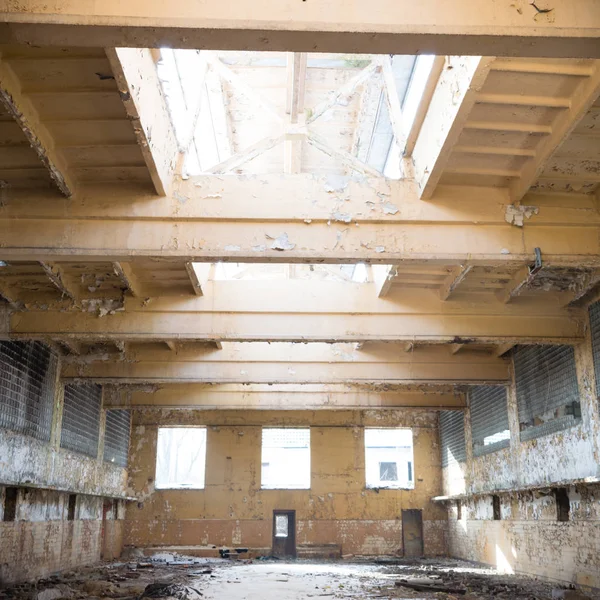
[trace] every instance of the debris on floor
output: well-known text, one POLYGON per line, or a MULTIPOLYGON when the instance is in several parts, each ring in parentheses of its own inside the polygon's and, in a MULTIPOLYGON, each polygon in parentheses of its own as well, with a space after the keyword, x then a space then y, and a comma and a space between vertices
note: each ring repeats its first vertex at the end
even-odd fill
MULTIPOLYGON (((600 598, 524 576, 502 575, 493 569, 454 559, 405 560, 394 558, 376 560, 357 557, 351 560, 333 561, 238 560, 193 557, 162 553, 147 557, 137 553, 128 553, 129 562, 113 562, 54 575, 34 583, 21 584, 0 589, 0 600, 224 600, 260 600, 273 598, 279 600, 304 600, 308 598, 347 599, 474 600, 583 600, 600 598)), ((243 555, 233 550, 230 554, 243 555)))

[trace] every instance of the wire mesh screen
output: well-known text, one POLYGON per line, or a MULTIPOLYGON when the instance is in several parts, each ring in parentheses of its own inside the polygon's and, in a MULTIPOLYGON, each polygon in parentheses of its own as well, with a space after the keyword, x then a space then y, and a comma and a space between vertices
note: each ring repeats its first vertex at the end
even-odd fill
POLYGON ((104 443, 104 461, 113 463, 123 467, 127 466, 130 435, 130 411, 126 410, 108 410, 106 414, 105 440, 104 443))
POLYGON ((600 398, 600 301, 593 303, 589 308, 589 312, 592 344, 592 351, 596 381, 596 393, 598 398, 600 398))
POLYGON ((57 356, 45 345, 38 341, 24 342, 5 341, 0 343, 0 426, 45 441, 49 441, 51 431, 58 360, 57 356))
POLYGON ((97 457, 101 408, 102 386, 94 384, 69 384, 64 386, 64 399, 61 441, 61 447, 93 457, 97 457))
POLYGON ((518 407, 521 435, 521 440, 528 440, 568 428, 576 424, 581 417, 577 379, 576 375, 574 351, 571 346, 551 346, 534 345, 517 347, 513 353, 518 407))
POLYGON ((465 462, 466 458, 464 427, 464 416, 462 411, 440 411, 440 440, 442 456, 442 466, 445 467, 451 464, 465 462))
POLYGON ((483 455, 509 446, 510 440, 510 433, 508 420, 507 399, 506 387, 500 386, 484 385, 482 386, 474 386, 469 393, 471 425, 472 432, 473 452, 475 456, 483 455))

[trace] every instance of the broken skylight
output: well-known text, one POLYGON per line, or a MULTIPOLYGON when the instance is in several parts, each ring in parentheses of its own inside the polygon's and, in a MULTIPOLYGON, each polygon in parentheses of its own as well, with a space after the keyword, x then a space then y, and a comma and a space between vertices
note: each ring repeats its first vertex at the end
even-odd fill
POLYGON ((348 174, 357 173, 371 177, 383 174, 393 178, 400 177, 400 160, 402 149, 396 144, 390 111, 401 111, 404 127, 411 127, 434 57, 358 55, 268 52, 222 52, 162 49, 158 68, 181 150, 186 152, 184 174, 195 175, 205 172, 255 174, 279 173, 348 174))

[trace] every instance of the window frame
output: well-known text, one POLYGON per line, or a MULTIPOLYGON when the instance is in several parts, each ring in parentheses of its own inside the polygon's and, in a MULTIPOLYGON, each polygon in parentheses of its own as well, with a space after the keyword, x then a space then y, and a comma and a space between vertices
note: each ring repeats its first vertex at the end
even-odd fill
POLYGON ((176 426, 167 426, 163 427, 159 426, 157 429, 157 439, 155 463, 154 484, 155 489, 160 491, 167 490, 171 490, 184 491, 188 490, 195 491, 204 490, 206 487, 206 475, 208 435, 208 427, 203 425, 197 426, 176 426), (159 444, 160 430, 204 430, 204 451, 202 455, 202 459, 204 463, 203 468, 202 486, 184 486, 171 484, 161 485, 158 482, 158 466, 159 444))
MULTIPOLYGON (((363 432, 364 460, 364 480, 365 490, 415 490, 414 437, 413 428, 409 427, 364 427, 363 432), (367 467, 368 461, 367 431, 409 431, 411 436, 410 455, 409 459, 403 463, 406 467, 407 473, 410 477, 407 484, 399 482, 383 482, 379 479, 379 485, 370 485, 368 482, 367 467)), ((379 473, 379 462, 392 462, 388 460, 383 461, 376 457, 372 460, 377 464, 377 470, 379 473)), ((400 464, 396 461, 398 475, 401 471, 400 464)))
POLYGON ((260 491, 271 490, 302 491, 311 490, 312 486, 312 447, 311 442, 312 434, 310 426, 291 426, 287 427, 267 426, 268 427, 263 426, 261 429, 261 447, 260 462, 261 466, 260 473, 260 491), (264 454, 264 432, 267 430, 295 430, 308 431, 308 469, 309 477, 307 486, 297 487, 284 487, 280 485, 274 486, 265 486, 263 470, 265 465, 264 454))

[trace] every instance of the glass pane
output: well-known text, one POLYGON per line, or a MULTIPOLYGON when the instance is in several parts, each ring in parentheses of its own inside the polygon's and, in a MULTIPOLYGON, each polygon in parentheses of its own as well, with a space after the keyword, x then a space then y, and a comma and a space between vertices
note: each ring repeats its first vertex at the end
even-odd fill
POLYGON ((367 488, 385 488, 410 489, 414 488, 413 471, 413 448, 412 433, 411 429, 398 428, 374 429, 369 428, 365 430, 365 475, 367 488))
POLYGON ((263 428, 262 436, 261 485, 262 489, 310 489, 310 429, 282 428, 263 428))
POLYGON ((381 481, 398 481, 397 466, 397 462, 379 462, 380 478, 381 481))
POLYGON ((275 515, 275 531, 276 529, 275 537, 288 537, 288 515, 275 515))
POLYGON ((206 448, 206 428, 158 428, 156 479, 156 488, 179 489, 200 489, 204 488, 206 448))

